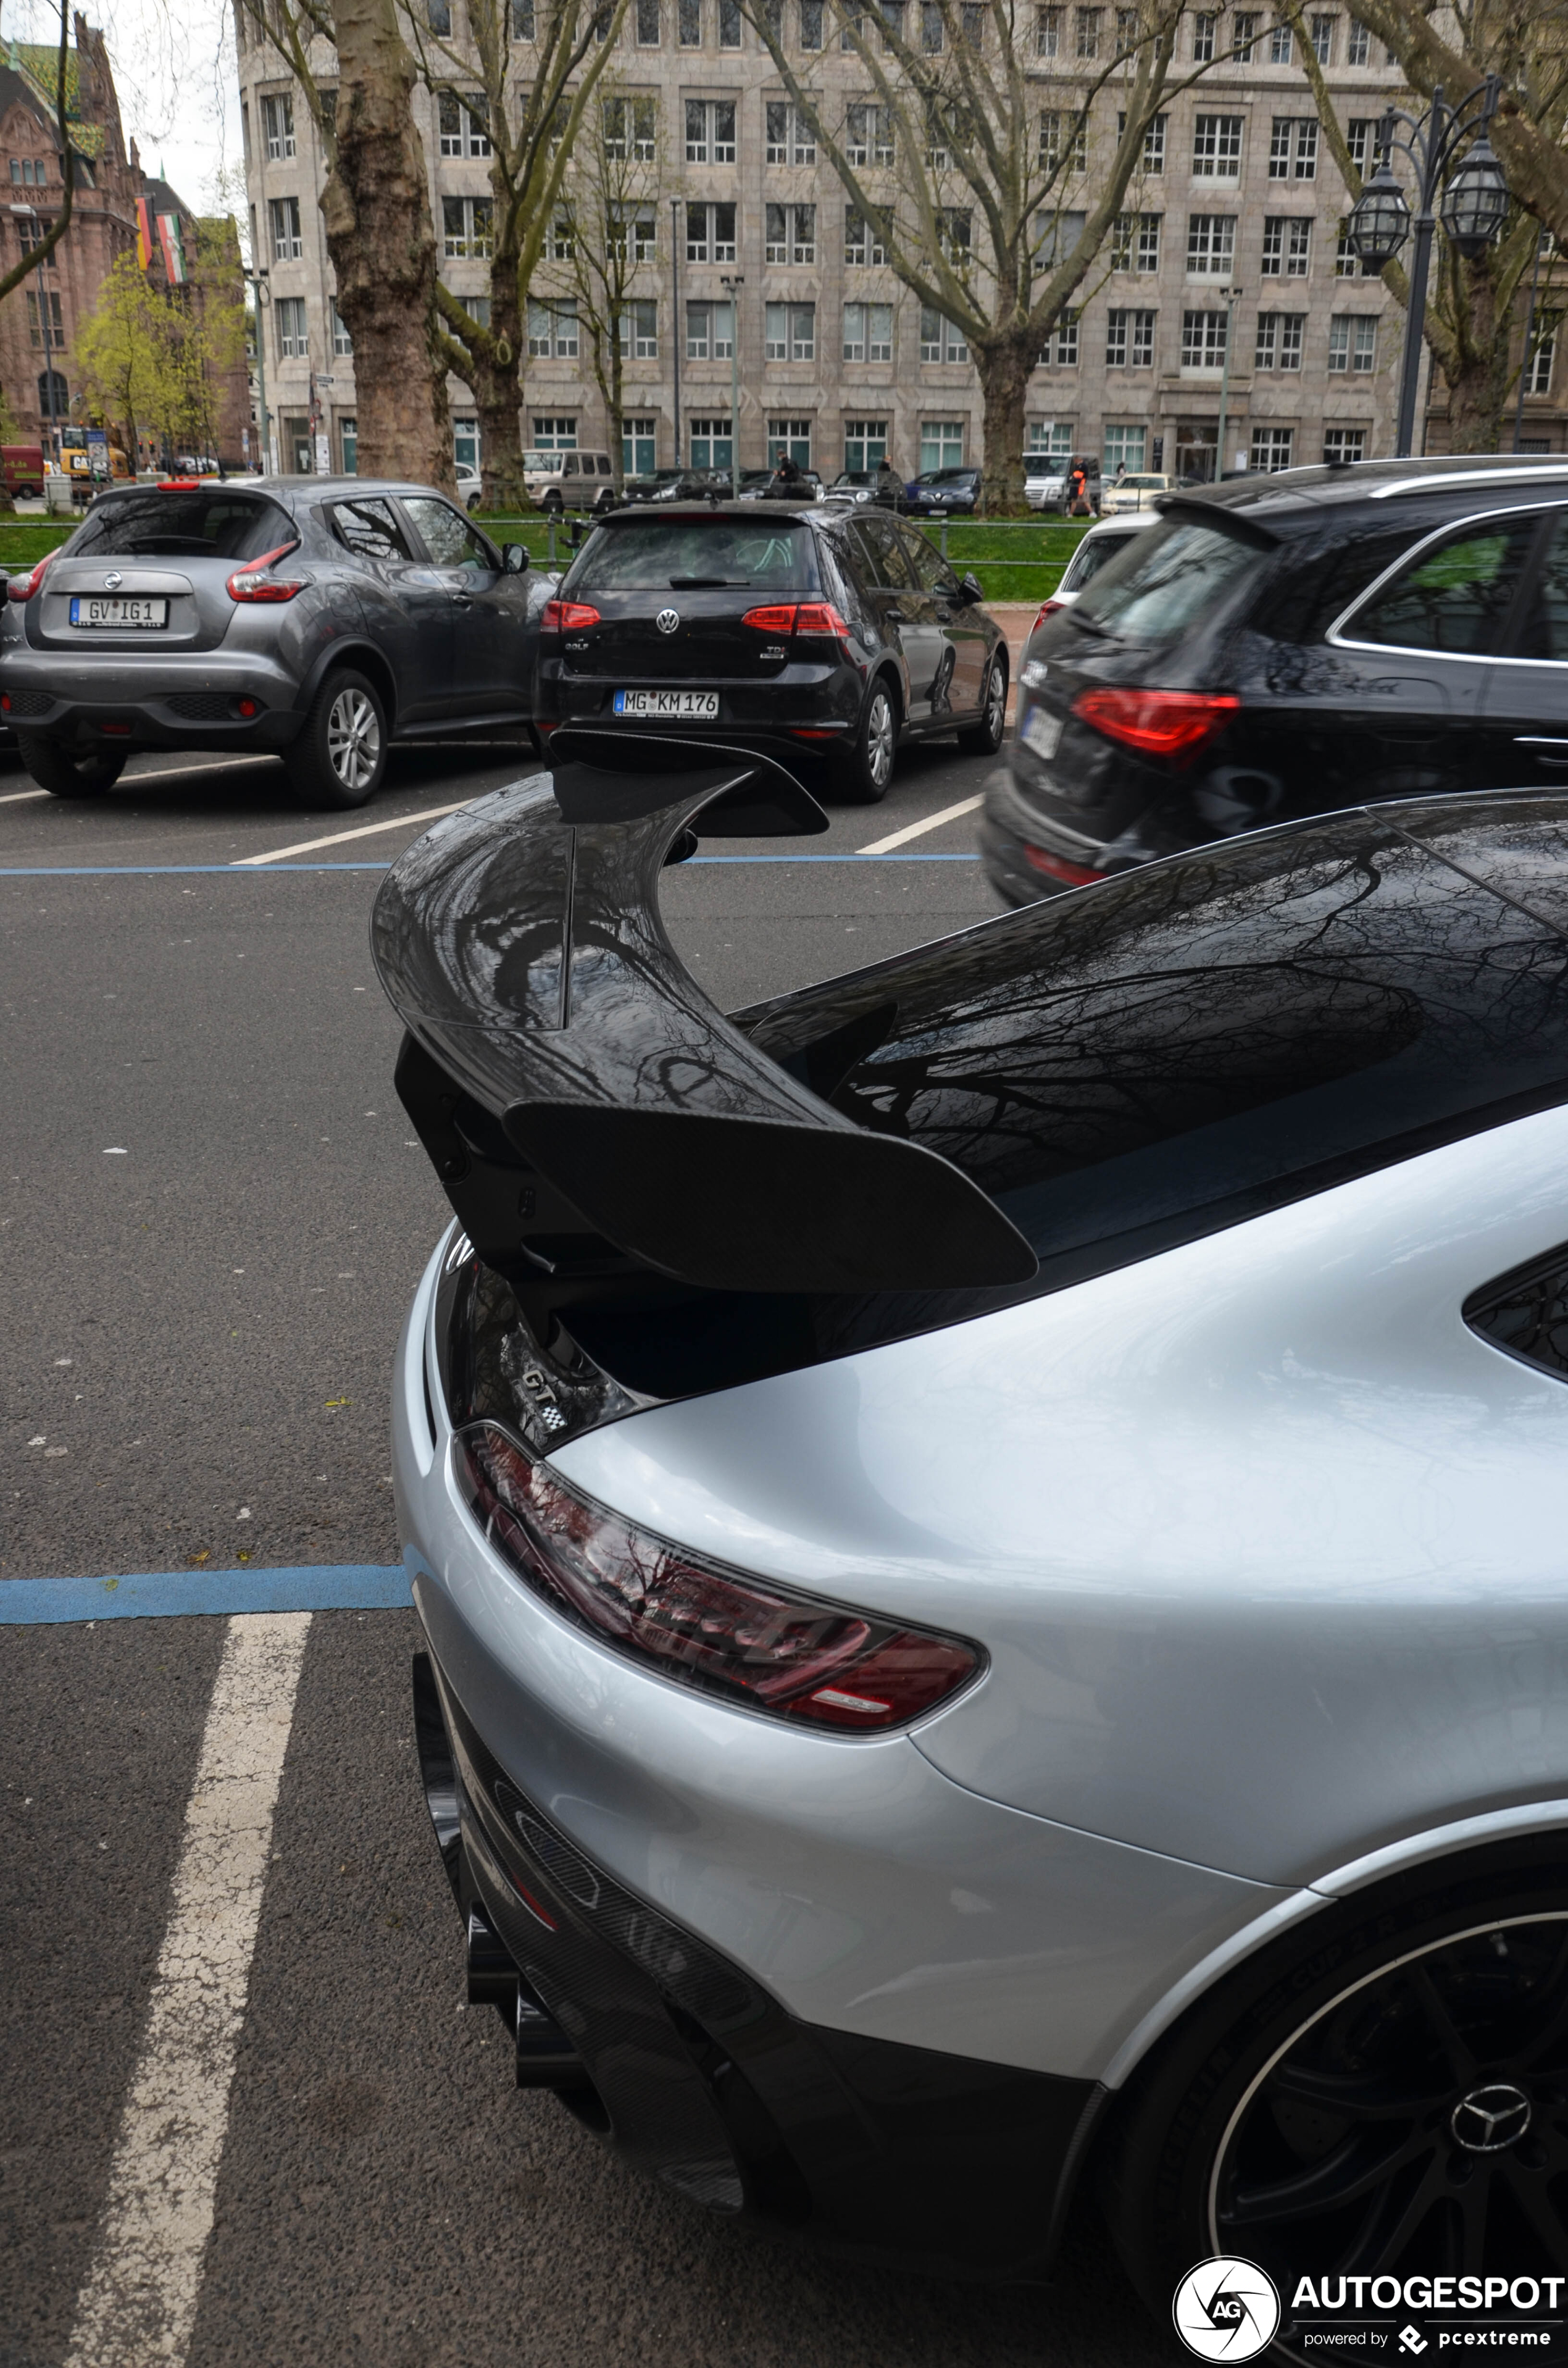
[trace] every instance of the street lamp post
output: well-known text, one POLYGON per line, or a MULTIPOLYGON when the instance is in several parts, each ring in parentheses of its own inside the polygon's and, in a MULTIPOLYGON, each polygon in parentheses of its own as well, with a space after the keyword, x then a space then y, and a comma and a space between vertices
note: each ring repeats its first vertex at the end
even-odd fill
POLYGON ((732 313, 731 359, 732 362, 732 397, 731 427, 732 458, 731 468, 733 498, 739 499, 738 428, 738 361, 739 291, 744 284, 744 275, 721 275, 721 284, 728 293, 732 313))
POLYGON ((259 266, 255 271, 245 273, 244 277, 255 291, 256 301, 257 377, 263 472, 267 473, 270 459, 269 416, 267 410, 265 369, 265 332, 263 317, 264 307, 270 302, 267 268, 259 266))
POLYGON ((1226 287, 1219 291, 1226 306, 1226 330, 1220 396, 1215 474, 1217 485, 1224 475, 1224 453, 1227 430, 1228 391, 1236 305, 1245 290, 1238 285, 1226 287))
POLYGON ((674 404, 675 463, 677 468, 683 466, 680 378, 680 361, 683 330, 680 314, 679 273, 680 218, 682 200, 678 198, 671 198, 672 216, 672 303, 671 345, 674 376, 674 404))
POLYGON ((1449 108, 1440 86, 1434 90, 1431 107, 1421 119, 1390 108, 1376 128, 1377 167, 1352 211, 1347 228, 1348 241, 1364 264, 1379 270, 1400 253, 1413 227, 1410 209, 1392 170, 1392 151, 1397 147, 1415 166, 1417 199, 1396 430, 1396 457, 1408 457, 1412 451, 1433 234, 1439 217, 1450 241, 1466 257, 1477 257, 1503 232, 1510 202, 1504 173, 1489 141, 1488 127, 1496 111, 1501 81, 1494 74, 1472 90, 1458 108, 1449 108), (1454 154, 1467 141, 1472 143, 1437 203, 1438 185, 1454 154))

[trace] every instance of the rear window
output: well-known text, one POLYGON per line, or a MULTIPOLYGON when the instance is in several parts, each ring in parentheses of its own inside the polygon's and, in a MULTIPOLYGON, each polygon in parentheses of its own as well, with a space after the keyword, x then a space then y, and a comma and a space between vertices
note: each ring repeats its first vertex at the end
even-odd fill
POLYGON ((220 483, 209 487, 166 491, 152 487, 98 501, 70 544, 70 556, 121 556, 213 558, 229 562, 250 561, 298 539, 298 529, 287 512, 264 497, 231 493, 220 483))
POLYGON ((1074 554, 1062 580, 1061 589, 1078 591, 1101 574, 1110 562, 1122 555, 1136 536, 1118 534, 1097 539, 1085 539, 1074 554))
POLYGON ((1185 631, 1262 564, 1264 553, 1235 534, 1187 518, 1172 517, 1137 538, 1106 568, 1073 612, 1075 618, 1102 625, 1120 639, 1140 642, 1169 640, 1185 631))
POLYGON ((812 536, 805 527, 770 518, 755 522, 722 516, 708 518, 636 518, 597 529, 568 575, 562 588, 574 594, 644 588, 662 591, 727 586, 769 590, 813 591, 819 588, 812 536))

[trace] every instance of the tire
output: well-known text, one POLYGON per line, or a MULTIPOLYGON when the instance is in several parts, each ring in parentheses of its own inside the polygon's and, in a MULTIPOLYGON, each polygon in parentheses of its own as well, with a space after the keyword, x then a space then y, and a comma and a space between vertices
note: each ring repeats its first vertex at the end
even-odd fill
POLYGON ((990 757, 997 754, 1005 735, 1007 688, 1007 674, 1005 661, 998 652, 991 657, 983 684, 980 723, 959 731, 957 737, 960 751, 968 756, 990 757))
POLYGON ((17 733, 16 745, 22 762, 34 782, 54 796, 69 799, 85 799, 106 794, 119 779, 127 758, 123 752, 76 755, 60 743, 17 733))
POLYGON ((1220 2255, 1248 2260, 1272 2276, 1286 2308, 1279 2346, 1291 2358, 1323 2358, 1290 2342, 1290 2301, 1301 2272, 1399 2276, 1432 2270, 1508 2275, 1568 2272, 1568 2209, 1557 2181, 1568 2132, 1568 1879, 1559 1841, 1545 1839, 1453 1860, 1317 1915, 1214 1990, 1178 2028, 1116 2112, 1102 2161, 1102 2196, 1119 2251, 1148 2306, 1167 2326, 1176 2283, 1197 2263, 1220 2255), (1498 2145, 1479 2143, 1516 2119, 1518 2130, 1498 2145))
POLYGON ((835 754, 832 775, 840 796, 847 803, 861 804, 880 803, 888 794, 896 759, 899 714, 897 696, 886 675, 877 675, 870 685, 852 741, 835 754))
POLYGON ((384 776, 387 757, 388 729, 383 699, 374 685, 359 673, 342 667, 330 670, 318 689, 303 729, 288 752, 288 768, 297 794, 307 804, 339 810, 362 806, 374 796, 384 776))

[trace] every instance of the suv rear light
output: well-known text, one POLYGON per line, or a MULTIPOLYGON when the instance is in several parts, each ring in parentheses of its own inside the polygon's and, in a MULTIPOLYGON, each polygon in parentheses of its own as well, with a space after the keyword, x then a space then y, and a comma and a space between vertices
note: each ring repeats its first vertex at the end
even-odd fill
POLYGON ((1053 598, 1047 600, 1041 605, 1030 631, 1030 635, 1051 616, 1062 611, 1068 605, 1060 599, 1053 598))
POLYGON ((11 601, 25 602, 34 597, 40 589, 45 573, 56 552, 51 551, 34 565, 26 575, 11 576, 7 588, 8 597, 11 601))
POLYGON ((834 605, 829 603, 814 602, 762 606, 743 613, 742 624, 766 633, 784 633, 849 640, 851 629, 834 605))
POLYGON ((650 1533, 570 1486, 492 1421, 460 1431, 453 1443, 455 1477, 487 1539, 529 1588, 607 1644, 661 1674, 770 1714, 840 1730, 881 1731, 903 1724, 947 1699, 983 1666, 979 1649, 956 1638, 892 1625, 833 1604, 813 1600, 719 1567, 650 1533))
POLYGON ((226 587, 231 598, 237 603, 265 603, 289 601, 306 586, 309 579, 273 576, 266 572, 278 561, 299 547, 296 539, 265 554, 231 575, 226 587))
POLYGON ((1202 745, 1216 735, 1238 711, 1241 703, 1236 695, 1110 688, 1086 688, 1073 700, 1073 714, 1105 735, 1144 755, 1190 761, 1202 745))
POLYGON ((1073 886, 1096 883, 1109 876, 1107 872, 1078 864, 1051 851, 1026 843, 1021 849, 1027 861, 1037 871, 1073 886))
POLYGON ((585 630, 601 622, 600 612, 591 605, 569 600, 551 599, 546 603, 541 614, 540 630, 547 632, 585 630))

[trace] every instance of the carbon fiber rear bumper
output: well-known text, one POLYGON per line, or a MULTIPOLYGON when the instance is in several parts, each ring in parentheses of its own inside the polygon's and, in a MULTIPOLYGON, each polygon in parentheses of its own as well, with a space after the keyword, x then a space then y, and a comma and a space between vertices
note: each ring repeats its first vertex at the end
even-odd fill
POLYGON ((519 2080, 556 2087, 577 2117, 640 2169, 706 2207, 856 2256, 944 2275, 1017 2281, 1042 2276, 1104 2092, 1096 2082, 1026 2071, 812 2026, 796 2020, 748 1975, 594 1865, 502 1771, 427 1655, 415 1658, 415 1717, 424 1782, 446 1868, 470 1928, 471 1996, 493 1997, 519 2033, 519 2080), (506 1994, 496 1944, 514 1968, 523 2013, 506 1994))

